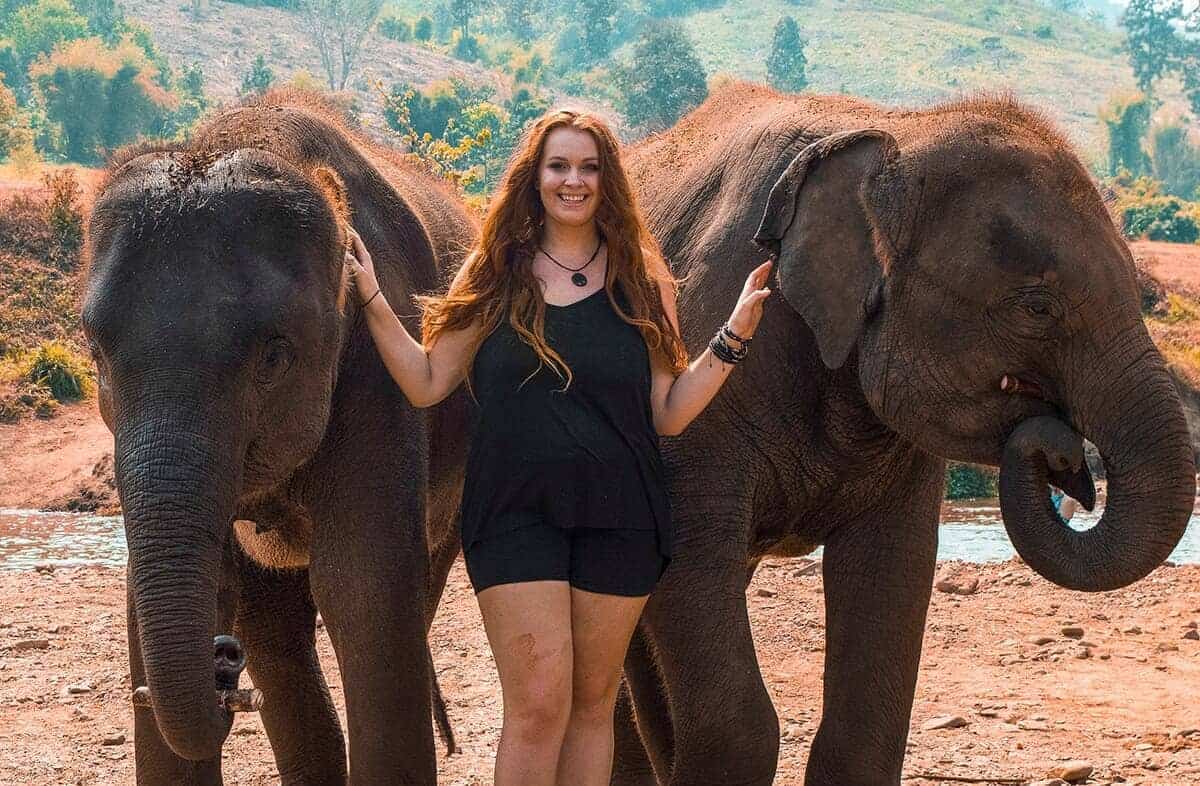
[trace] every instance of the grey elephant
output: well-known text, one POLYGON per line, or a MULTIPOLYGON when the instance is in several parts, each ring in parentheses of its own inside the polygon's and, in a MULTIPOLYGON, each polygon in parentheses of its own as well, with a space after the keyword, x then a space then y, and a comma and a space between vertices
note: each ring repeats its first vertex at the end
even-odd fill
POLYGON ((1144 576, 1168 557, 1187 525, 1196 492, 1190 439, 1174 386, 1141 320, 1132 259, 1082 165, 1047 120, 1009 99, 976 99, 915 111, 893 111, 848 97, 784 96, 760 86, 734 84, 719 91, 675 127, 628 150, 627 161, 650 223, 682 283, 679 313, 690 352, 701 351, 764 249, 777 259, 777 285, 748 359, 685 435, 664 443, 676 528, 676 555, 642 617, 624 672, 637 723, 624 712, 614 784, 769 785, 777 772, 778 723, 756 661, 744 594, 748 580, 761 558, 802 554, 823 543, 826 631, 823 715, 810 751, 807 786, 894 786, 899 784, 934 569, 945 458, 999 465, 1003 519, 1017 551, 1041 575, 1061 586, 1087 591, 1117 589, 1144 576), (1094 529, 1075 533, 1057 518, 1047 493, 1048 480, 1091 507, 1095 493, 1082 455, 1081 436, 1097 445, 1108 475, 1107 511, 1094 529))
POLYGON ((427 627, 458 545, 455 522, 464 458, 466 404, 461 395, 432 410, 414 410, 390 379, 361 320, 358 299, 344 269, 347 219, 368 239, 388 301, 403 305, 414 293, 433 290, 459 265, 477 229, 456 198, 431 176, 352 135, 334 112, 305 94, 282 91, 216 115, 183 144, 137 146, 114 157, 90 218, 83 323, 98 367, 101 414, 114 435, 116 475, 128 543, 128 629, 132 685, 149 688, 150 706, 135 709, 136 781, 157 786, 221 783, 221 750, 232 716, 217 700, 216 680, 229 687, 244 656, 255 686, 263 693, 262 719, 284 784, 431 784, 436 781, 427 627), (344 685, 350 755, 314 649, 318 609, 332 639, 344 685), (214 634, 235 633, 241 644, 223 638, 214 654, 214 634))

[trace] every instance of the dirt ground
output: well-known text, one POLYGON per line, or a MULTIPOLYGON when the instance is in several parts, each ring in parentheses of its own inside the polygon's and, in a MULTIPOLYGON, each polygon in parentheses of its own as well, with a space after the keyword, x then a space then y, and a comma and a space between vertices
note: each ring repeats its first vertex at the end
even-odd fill
MULTIPOLYGON (((1035 782, 1068 760, 1084 760, 1094 767, 1091 784, 1200 784, 1200 641, 1195 639, 1200 612, 1200 566, 1163 567, 1132 589, 1089 596, 1056 589, 1014 562, 984 566, 946 563, 940 575, 968 588, 973 578, 980 583, 972 595, 934 591, 905 767, 906 784, 948 783, 920 775, 1007 779, 995 783, 1035 782), (932 718, 957 717, 958 728, 927 729, 932 718)), ((87 567, 45 573, 0 570, 0 785, 27 786, 58 784, 129 784, 133 782, 133 732, 125 651, 123 570, 87 567)), ((764 563, 747 594, 759 656, 781 724, 781 753, 777 785, 798 786, 819 716, 823 647, 822 578, 806 559, 764 563)), ((435 662, 463 752, 440 760, 441 784, 487 784, 500 722, 499 689, 476 606, 460 564, 454 570, 432 636, 435 662)), ((226 784, 279 783, 258 716, 241 714, 226 745, 226 784)), ((335 699, 342 705, 341 685, 327 636, 321 631, 320 651, 335 699)))

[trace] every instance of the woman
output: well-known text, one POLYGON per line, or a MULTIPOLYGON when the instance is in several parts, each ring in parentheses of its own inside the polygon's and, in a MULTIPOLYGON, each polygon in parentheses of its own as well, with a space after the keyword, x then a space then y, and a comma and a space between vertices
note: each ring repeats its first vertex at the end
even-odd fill
POLYGON ((369 254, 354 230, 347 256, 374 340, 389 371, 414 406, 431 406, 466 380, 480 406, 478 428, 467 464, 462 509, 463 551, 502 684, 504 720, 495 766, 496 786, 608 785, 612 766, 614 705, 624 656, 637 619, 669 556, 671 531, 657 435, 680 433, 708 404, 747 349, 762 314, 770 262, 751 272, 728 322, 690 366, 679 332, 674 281, 639 213, 611 131, 593 115, 562 110, 546 114, 528 130, 491 202, 478 242, 444 297, 422 298, 424 346, 407 334, 380 292, 369 254))

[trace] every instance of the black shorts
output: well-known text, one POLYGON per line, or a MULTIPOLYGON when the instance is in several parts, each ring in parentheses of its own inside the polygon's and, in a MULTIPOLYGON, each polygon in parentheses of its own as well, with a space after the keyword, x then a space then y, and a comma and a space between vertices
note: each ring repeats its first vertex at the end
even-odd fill
POLYGON ((560 528, 540 521, 487 537, 472 544, 464 553, 468 574, 476 593, 495 585, 544 580, 562 580, 581 590, 602 594, 635 597, 649 595, 666 567, 666 561, 660 552, 657 531, 598 528, 560 528))

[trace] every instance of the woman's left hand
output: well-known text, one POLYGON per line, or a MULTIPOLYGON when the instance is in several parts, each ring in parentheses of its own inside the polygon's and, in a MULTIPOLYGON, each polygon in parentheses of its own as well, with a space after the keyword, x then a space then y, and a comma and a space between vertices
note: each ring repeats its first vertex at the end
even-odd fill
POLYGON ((756 331, 763 314, 763 304, 771 291, 766 285, 773 262, 767 261, 752 271, 747 278, 739 299, 729 319, 729 327, 737 336, 751 338, 756 331))

